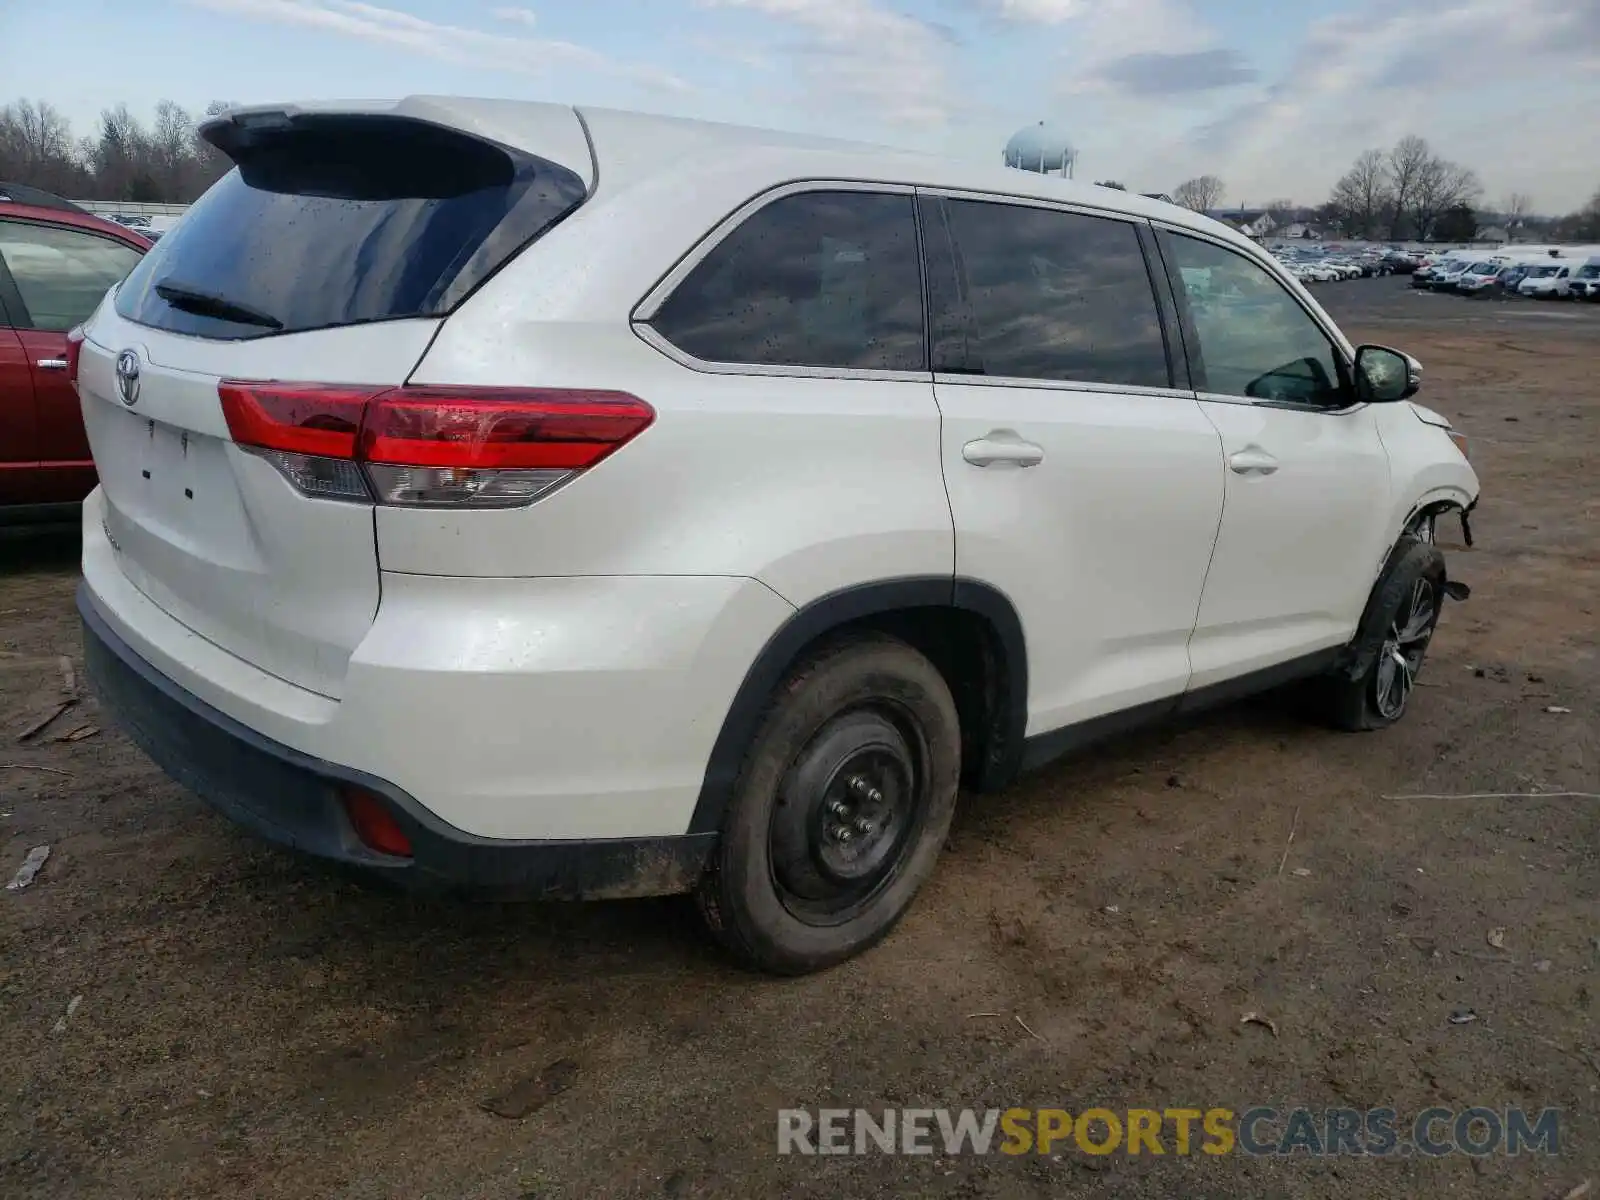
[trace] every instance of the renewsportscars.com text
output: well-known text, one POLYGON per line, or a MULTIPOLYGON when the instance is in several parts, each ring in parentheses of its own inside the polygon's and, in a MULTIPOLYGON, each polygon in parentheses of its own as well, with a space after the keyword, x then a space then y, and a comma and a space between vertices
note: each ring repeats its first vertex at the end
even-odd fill
POLYGON ((784 1109, 777 1114, 777 1147, 779 1154, 1025 1154, 1229 1155, 1268 1156, 1443 1157, 1457 1152, 1474 1156, 1560 1153, 1560 1110, 1548 1108, 1533 1112, 1515 1107, 1430 1108, 1406 1120, 1394 1109, 1228 1108, 1113 1109, 1097 1107, 1076 1112, 1058 1108, 962 1109, 784 1109))

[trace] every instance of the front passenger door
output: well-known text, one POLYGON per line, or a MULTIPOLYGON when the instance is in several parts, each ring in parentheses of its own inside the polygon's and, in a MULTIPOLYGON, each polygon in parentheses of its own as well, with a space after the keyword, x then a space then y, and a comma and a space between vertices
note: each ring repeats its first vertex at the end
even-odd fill
POLYGON ((1178 293, 1200 407, 1220 434, 1226 470, 1223 518, 1191 642, 1192 689, 1287 664, 1343 644, 1352 637, 1389 542, 1389 463, 1371 407, 1355 403, 1345 351, 1267 266, 1222 243, 1164 230, 1159 239, 1178 293))

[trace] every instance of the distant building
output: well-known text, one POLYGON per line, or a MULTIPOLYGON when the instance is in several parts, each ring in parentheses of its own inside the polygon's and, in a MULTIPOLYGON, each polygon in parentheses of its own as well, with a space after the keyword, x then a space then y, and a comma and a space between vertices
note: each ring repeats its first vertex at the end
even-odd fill
POLYGON ((1502 244, 1510 241, 1510 234, 1505 228, 1497 226, 1492 226, 1478 230, 1476 240, 1482 242, 1488 242, 1502 244))
POLYGON ((1077 154, 1064 132, 1042 121, 1018 131, 1006 144, 1003 160, 1006 166, 1036 173, 1073 178, 1077 154))
POLYGON ((1236 209, 1238 210, 1215 210, 1207 214, 1254 238, 1266 237, 1277 229, 1277 224, 1270 214, 1263 210, 1236 209))

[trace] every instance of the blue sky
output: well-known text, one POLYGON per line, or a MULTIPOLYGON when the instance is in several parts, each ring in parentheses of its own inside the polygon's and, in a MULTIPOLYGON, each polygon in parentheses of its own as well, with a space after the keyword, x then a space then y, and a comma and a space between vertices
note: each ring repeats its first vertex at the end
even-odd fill
POLYGON ((1521 190, 1545 213, 1574 209, 1600 186, 1600 0, 862 0, 144 0, 79 0, 68 14, 56 3, 0 0, 0 86, 8 96, 50 99, 86 134, 102 107, 124 100, 142 118, 164 97, 198 110, 213 98, 244 102, 440 92, 600 104, 842 135, 991 160, 1017 127, 1044 119, 1066 131, 1080 151, 1080 177, 1120 179, 1139 190, 1167 190, 1194 173, 1213 172, 1225 179, 1229 204, 1262 204, 1278 196, 1317 204, 1358 152, 1414 132, 1480 172, 1489 204, 1521 190), (38 47, 61 46, 70 19, 69 53, 37 53, 38 47))

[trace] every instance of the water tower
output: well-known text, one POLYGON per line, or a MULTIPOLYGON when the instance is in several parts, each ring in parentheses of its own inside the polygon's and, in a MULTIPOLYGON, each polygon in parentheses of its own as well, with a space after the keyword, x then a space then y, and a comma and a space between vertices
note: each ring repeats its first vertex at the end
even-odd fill
POLYGON ((1024 127, 1011 137, 1004 150, 1004 162, 1006 166, 1037 173, 1072 178, 1074 174, 1077 152, 1064 132, 1041 120, 1037 124, 1024 127))

